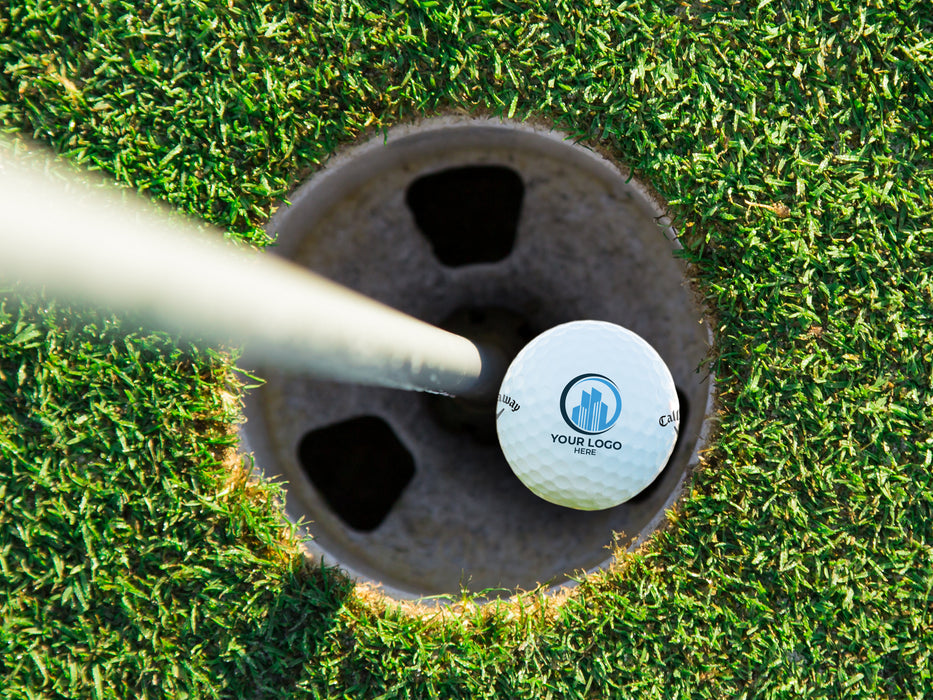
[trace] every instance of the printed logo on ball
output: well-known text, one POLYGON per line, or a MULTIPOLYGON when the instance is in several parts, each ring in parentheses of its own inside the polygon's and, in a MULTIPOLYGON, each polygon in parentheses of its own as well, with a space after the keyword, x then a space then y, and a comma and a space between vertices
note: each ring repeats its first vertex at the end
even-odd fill
POLYGON ((611 379, 599 374, 590 373, 577 376, 566 385, 560 397, 560 411, 565 422, 574 430, 585 435, 597 435, 610 430, 616 423, 621 415, 622 401, 619 389, 611 379))

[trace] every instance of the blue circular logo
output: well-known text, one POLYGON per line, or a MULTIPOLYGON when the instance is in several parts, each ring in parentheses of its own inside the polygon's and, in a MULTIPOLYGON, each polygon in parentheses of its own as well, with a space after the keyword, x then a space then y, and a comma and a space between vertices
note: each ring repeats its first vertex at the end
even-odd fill
POLYGON ((591 435, 603 433, 611 429, 616 423, 621 415, 622 401, 620 392, 614 382, 605 376, 597 374, 583 374, 571 380, 565 387, 560 398, 560 408, 562 417, 571 428, 580 433, 591 435))

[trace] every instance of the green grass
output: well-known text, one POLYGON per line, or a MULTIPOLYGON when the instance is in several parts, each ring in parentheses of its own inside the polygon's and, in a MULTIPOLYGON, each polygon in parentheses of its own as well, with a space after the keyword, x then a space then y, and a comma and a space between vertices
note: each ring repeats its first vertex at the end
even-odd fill
POLYGON ((5 131, 36 139, 71 159, 258 244, 275 203, 342 144, 405 120, 452 110, 546 121, 626 163, 667 198, 698 283, 716 319, 717 345, 709 360, 720 389, 719 431, 671 526, 617 570, 593 576, 564 604, 526 603, 425 620, 358 596, 336 572, 307 567, 279 512, 276 484, 249 484, 230 452, 240 384, 229 357, 133 329, 119 319, 7 293, 0 319, 0 690, 4 697, 772 697, 923 697, 933 682, 933 10, 927 1, 759 3, 546 2, 326 0, 288 5, 218 1, 25 3, 0 4, 0 123, 5 131))

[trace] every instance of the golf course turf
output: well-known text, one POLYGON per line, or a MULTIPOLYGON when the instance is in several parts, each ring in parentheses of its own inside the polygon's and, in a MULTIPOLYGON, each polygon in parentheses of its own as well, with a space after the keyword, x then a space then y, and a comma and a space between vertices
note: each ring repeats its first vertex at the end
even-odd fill
POLYGON ((236 351, 190 346, 102 312, 72 307, 0 282, 0 695, 9 698, 357 697, 414 698, 745 698, 926 697, 933 678, 933 4, 917 2, 699 2, 335 0, 265 4, 240 0, 29 2, 0 2, 0 129, 22 147, 45 148, 258 246, 269 243, 263 227, 283 198, 339 148, 389 126, 439 114, 495 115, 555 127, 623 164, 663 196, 714 324, 715 344, 699 372, 713 372, 719 389, 715 434, 668 526, 641 549, 554 601, 532 592, 515 602, 476 606, 466 594, 444 613, 418 614, 355 588, 336 570, 309 565, 281 512, 279 484, 249 479, 249 461, 235 452, 241 386, 262 380, 233 370, 236 351))

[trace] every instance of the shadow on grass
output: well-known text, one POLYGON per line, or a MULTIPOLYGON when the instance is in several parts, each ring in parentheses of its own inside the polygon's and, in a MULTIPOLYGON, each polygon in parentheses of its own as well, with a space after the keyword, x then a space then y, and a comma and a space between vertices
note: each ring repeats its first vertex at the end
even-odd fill
POLYGON ((235 610, 213 624, 205 631, 212 640, 205 656, 217 655, 209 663, 215 686, 225 696, 259 698, 284 698, 302 695, 295 687, 305 675, 305 667, 319 658, 322 665, 326 663, 321 652, 330 646, 326 640, 336 626, 346 598, 353 586, 339 571, 312 567, 306 563, 277 590, 259 594, 263 601, 256 601, 265 613, 263 618, 239 619, 235 610))

